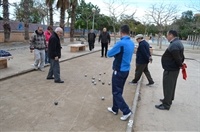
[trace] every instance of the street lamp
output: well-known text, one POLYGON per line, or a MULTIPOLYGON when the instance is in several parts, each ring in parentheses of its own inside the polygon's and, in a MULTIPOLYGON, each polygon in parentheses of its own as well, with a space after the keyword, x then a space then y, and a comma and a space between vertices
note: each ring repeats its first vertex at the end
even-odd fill
POLYGON ((94 29, 94 20, 96 9, 94 8, 92 8, 93 16, 93 20, 92 29, 94 29))

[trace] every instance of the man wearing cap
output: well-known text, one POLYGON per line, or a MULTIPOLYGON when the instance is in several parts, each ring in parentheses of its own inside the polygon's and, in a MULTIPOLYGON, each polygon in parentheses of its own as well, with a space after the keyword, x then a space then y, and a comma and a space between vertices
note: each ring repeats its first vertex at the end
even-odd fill
POLYGON ((128 25, 123 25, 121 28, 121 40, 117 42, 111 50, 109 50, 107 56, 109 57, 113 57, 115 58, 113 64, 112 86, 113 102, 113 103, 112 107, 108 107, 108 111, 114 114, 115 115, 117 114, 119 109, 123 112, 123 116, 120 119, 124 121, 125 120, 126 120, 130 117, 132 113, 128 106, 123 98, 122 94, 123 94, 124 85, 129 74, 131 59, 132 61, 132 57, 134 50, 134 44, 130 38, 129 35, 130 30, 129 29, 128 25))
POLYGON ((144 38, 142 34, 139 34, 135 36, 136 40, 139 44, 138 49, 137 47, 136 58, 136 63, 135 78, 129 83, 133 84, 137 84, 137 83, 139 80, 143 72, 144 72, 144 73, 147 78, 149 83, 148 82, 147 86, 154 84, 154 82, 148 69, 148 63, 152 61, 151 56, 149 48, 150 48, 148 43, 144 40, 144 38))

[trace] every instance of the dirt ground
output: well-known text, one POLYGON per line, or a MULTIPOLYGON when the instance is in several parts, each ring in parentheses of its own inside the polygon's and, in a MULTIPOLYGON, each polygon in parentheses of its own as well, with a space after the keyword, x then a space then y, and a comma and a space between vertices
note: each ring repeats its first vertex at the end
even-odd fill
MULTIPOLYGON (((46 80, 49 67, 45 67, 45 72, 35 71, 8 79, 0 82, 0 132, 19 131, 71 131, 126 131, 127 121, 120 121, 121 112, 116 116, 107 111, 107 107, 112 105, 111 85, 107 85, 111 81, 112 69, 112 64, 113 58, 100 58, 100 52, 91 54, 67 61, 61 63, 61 79, 66 82, 63 84, 57 84, 52 80, 46 80), (95 77, 97 85, 92 84, 92 77, 95 77), (101 100, 102 95, 106 100, 101 100), (54 102, 58 102, 58 105, 54 105, 54 102), (102 81, 106 83, 102 86, 102 81), (100 77, 101 82, 97 81, 100 77), (84 77, 86 73, 88 77, 84 77)), ((136 86, 127 85, 128 83, 133 77, 133 67, 125 87, 124 96, 127 103, 131 108, 136 86)))

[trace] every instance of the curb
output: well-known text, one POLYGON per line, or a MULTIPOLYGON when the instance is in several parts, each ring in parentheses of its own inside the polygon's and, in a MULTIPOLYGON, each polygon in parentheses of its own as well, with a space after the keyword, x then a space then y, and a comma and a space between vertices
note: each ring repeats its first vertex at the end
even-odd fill
POLYGON ((139 100, 140 91, 141 85, 141 83, 143 79, 142 75, 141 77, 138 84, 137 83, 137 88, 136 89, 134 98, 132 108, 131 107, 132 114, 129 119, 128 123, 127 124, 126 132, 133 132, 134 131, 133 128, 135 122, 134 121, 134 120, 136 116, 137 105, 139 100))
MULTIPOLYGON (((33 68, 29 68, 31 69, 27 69, 13 74, 9 75, 5 77, 0 78, 0 81, 6 80, 11 78, 14 77, 22 75, 28 73, 35 71, 35 69, 33 68)), ((80 55, 79 55, 69 58, 61 60, 60 63, 74 59, 87 55, 101 51, 101 49, 93 51, 92 52, 84 53, 80 55)), ((48 65, 44 66, 46 67, 50 66, 48 65)))

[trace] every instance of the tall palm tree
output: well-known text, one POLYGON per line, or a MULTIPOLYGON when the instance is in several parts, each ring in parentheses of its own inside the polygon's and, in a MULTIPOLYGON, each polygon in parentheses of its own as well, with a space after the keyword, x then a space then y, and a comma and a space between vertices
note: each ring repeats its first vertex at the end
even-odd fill
POLYGON ((74 40, 74 36, 75 24, 76 12, 76 8, 78 4, 78 0, 71 0, 70 4, 72 9, 71 12, 71 20, 70 33, 70 42, 73 42, 74 40))
POLYGON ((58 0, 57 3, 56 7, 58 8, 56 9, 60 8, 60 27, 63 28, 64 31, 64 25, 65 27, 64 23, 65 25, 65 13, 66 9, 68 9, 70 4, 69 0, 58 0))
POLYGON ((49 13, 50 25, 53 26, 53 22, 54 24, 53 19, 53 2, 54 4, 55 0, 46 0, 45 4, 46 2, 46 4, 49 8, 49 13))
POLYGON ((10 39, 10 35, 11 29, 9 21, 9 5, 8 0, 3 0, 3 17, 4 25, 3 23, 4 33, 4 42, 8 42, 10 39))
POLYGON ((24 15, 24 30, 25 34, 24 39, 28 41, 29 39, 29 4, 30 0, 25 0, 23 1, 24 15))

